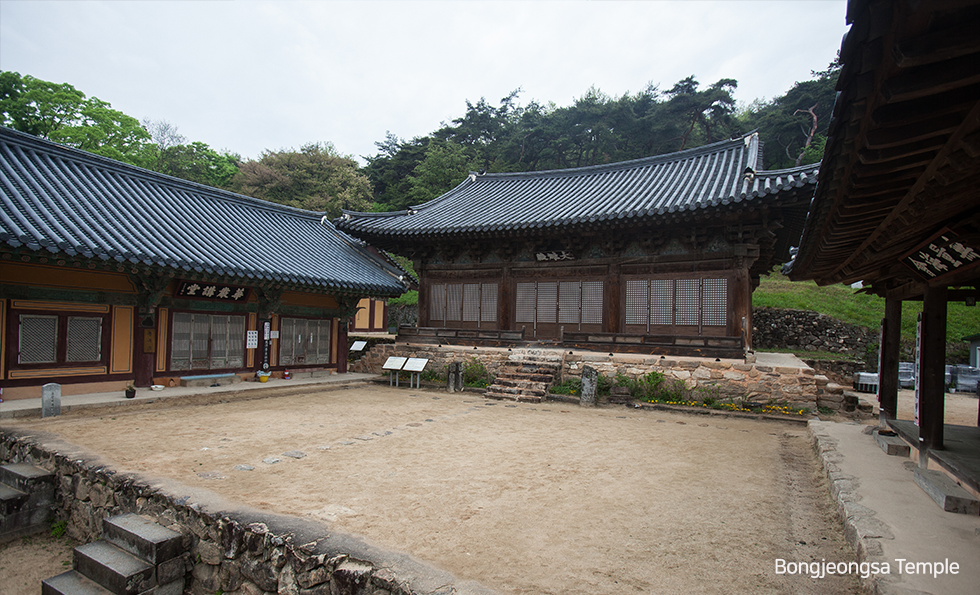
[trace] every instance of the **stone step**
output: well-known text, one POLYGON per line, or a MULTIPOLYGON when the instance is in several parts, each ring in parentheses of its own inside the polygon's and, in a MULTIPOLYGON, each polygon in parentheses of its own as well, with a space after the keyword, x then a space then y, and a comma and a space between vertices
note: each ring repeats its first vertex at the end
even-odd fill
POLYGON ((887 435, 882 435, 877 427, 872 432, 874 440, 878 445, 887 455, 891 456, 910 457, 910 447, 907 443, 894 433, 887 435))
MULTIPOLYGON (((127 513, 104 520, 104 540, 136 556, 149 564, 157 565, 178 557, 182 552, 182 534, 166 528, 157 523, 131 513, 127 513)), ((170 582, 165 577, 158 577, 159 582, 170 582)))
POLYGON ((958 485, 948 476, 940 471, 924 469, 916 467, 914 471, 914 480, 944 511, 977 516, 980 512, 980 502, 962 487, 958 485))
POLYGON ((41 595, 112 595, 112 592, 106 589, 95 582, 76 571, 72 570, 55 576, 42 581, 41 595))
POLYGON ((526 371, 510 369, 502 369, 497 372, 496 377, 500 378, 525 379, 533 379, 537 381, 551 383, 557 375, 540 371, 526 371))
POLYGON ((524 372, 537 372, 551 374, 556 373, 560 368, 560 364, 513 361, 501 363, 501 369, 512 370, 516 370, 524 372))
POLYGON ((22 536, 42 532, 47 528, 47 522, 54 499, 54 474, 29 464, 10 464, 0 467, 0 543, 4 543, 22 536))
POLYGON ((28 493, 15 489, 5 484, 0 483, 0 517, 4 517, 9 514, 13 514, 21 509, 28 498, 28 493))
POLYGON ((550 382, 523 378, 506 378, 498 377, 493 383, 493 385, 505 386, 519 388, 530 388, 538 390, 546 390, 550 382))
POLYGON ((32 507, 43 506, 52 504, 54 500, 54 474, 31 464, 21 463, 0 466, 0 483, 30 495, 27 506, 32 507))
POLYGON ((500 400, 507 400, 521 402, 543 402, 543 396, 538 396, 523 394, 505 393, 494 391, 488 388, 484 395, 485 398, 500 400))
POLYGON ((73 569, 104 587, 116 595, 137 595, 154 588, 156 584, 155 567, 127 552, 105 541, 99 541, 75 547, 73 559, 73 569))

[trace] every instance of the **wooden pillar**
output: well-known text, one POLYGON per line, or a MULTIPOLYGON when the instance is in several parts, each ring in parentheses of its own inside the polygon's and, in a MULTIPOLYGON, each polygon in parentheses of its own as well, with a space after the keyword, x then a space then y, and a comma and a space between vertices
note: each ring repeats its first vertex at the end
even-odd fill
POLYGON ((622 300, 621 289, 623 282, 621 275, 621 268, 619 264, 609 266, 607 275, 604 284, 604 311, 603 332, 620 333, 624 331, 624 327, 621 312, 621 304, 622 300))
POLYGON ((337 373, 342 374, 347 372, 348 336, 349 321, 339 317, 338 322, 337 359, 337 373))
POLYGON ((418 303, 418 316, 417 327, 423 327, 429 326, 429 297, 430 287, 423 268, 417 265, 416 271, 418 272, 419 276, 418 303))
POLYGON ((921 321, 921 343, 919 361, 919 437, 920 467, 927 463, 927 449, 937 450, 943 449, 944 402, 945 394, 945 345, 947 302, 947 287, 927 287, 925 291, 921 321))
POLYGON ((155 328, 142 326, 142 316, 135 321, 135 336, 134 355, 135 375, 134 384, 138 387, 148 387, 152 385, 156 346, 156 333, 155 328))
POLYGON ((514 326, 516 302, 514 281, 511 272, 511 266, 502 266, 498 289, 497 316, 497 329, 502 330, 517 330, 514 326))
POLYGON ((734 336, 742 336, 745 341, 745 349, 752 350, 752 286, 748 268, 744 266, 744 259, 738 257, 734 271, 734 287, 731 293, 733 302, 730 313, 732 319, 730 323, 734 336))
POLYGON ((887 420, 896 419, 899 384, 899 357, 901 325, 902 301, 893 299, 886 299, 885 308, 885 316, 882 320, 881 336, 879 348, 879 378, 878 389, 879 411, 879 428, 888 429, 887 420))

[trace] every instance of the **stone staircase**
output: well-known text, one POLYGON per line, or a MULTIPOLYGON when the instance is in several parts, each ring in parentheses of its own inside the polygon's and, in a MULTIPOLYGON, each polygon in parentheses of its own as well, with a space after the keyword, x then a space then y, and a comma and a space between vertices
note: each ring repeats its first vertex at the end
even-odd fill
POLYGON ((73 570, 42 581, 42 595, 182 595, 184 588, 185 561, 181 534, 134 514, 124 514, 104 520, 103 539, 76 547, 73 554, 73 570))
POLYGON ((48 528, 48 520, 54 499, 54 474, 29 464, 19 463, 0 466, 0 544, 22 536, 42 532, 48 528))
POLYGON ((485 391, 486 398, 527 402, 539 402, 545 400, 548 389, 560 372, 562 364, 562 358, 558 352, 536 349, 517 350, 510 355, 508 361, 502 364, 494 381, 485 391))

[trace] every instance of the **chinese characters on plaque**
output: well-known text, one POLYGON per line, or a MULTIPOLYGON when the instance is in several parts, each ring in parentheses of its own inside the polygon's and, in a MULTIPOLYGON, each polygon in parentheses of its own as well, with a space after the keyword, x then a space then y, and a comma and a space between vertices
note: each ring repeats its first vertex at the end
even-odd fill
POLYGON ((248 294, 248 288, 230 285, 190 281, 184 281, 179 284, 176 294, 177 297, 189 297, 207 299, 222 301, 245 301, 248 294))
POLYGON ((947 230, 908 254, 902 261, 926 279, 935 279, 980 261, 980 253, 956 239, 956 234, 947 230))
POLYGON ((574 260, 574 255, 569 251, 550 251, 546 252, 537 252, 535 255, 537 261, 555 261, 574 260))

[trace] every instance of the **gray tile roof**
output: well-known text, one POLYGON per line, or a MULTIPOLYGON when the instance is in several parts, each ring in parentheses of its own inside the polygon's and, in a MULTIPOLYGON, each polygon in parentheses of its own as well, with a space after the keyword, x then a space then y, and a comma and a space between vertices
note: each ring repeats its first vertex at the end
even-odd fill
POLYGON ((509 235, 590 225, 595 226, 622 221, 666 223, 680 215, 765 203, 778 194, 810 186, 806 192, 811 194, 817 171, 817 165, 774 171, 755 171, 761 160, 761 149, 757 134, 670 154, 600 166, 524 173, 472 174, 453 190, 427 203, 394 213, 346 213, 335 221, 339 229, 381 245, 492 235, 509 235))
POLYGON ((405 289, 390 270, 359 241, 338 231, 322 214, 291 208, 176 179, 0 127, 0 248, 171 270, 189 277, 204 275, 231 278, 258 285, 281 285, 319 292, 381 296, 400 295, 405 289))

